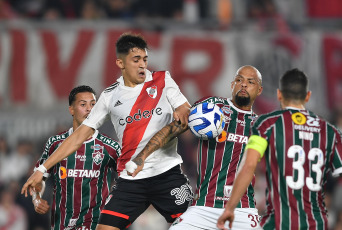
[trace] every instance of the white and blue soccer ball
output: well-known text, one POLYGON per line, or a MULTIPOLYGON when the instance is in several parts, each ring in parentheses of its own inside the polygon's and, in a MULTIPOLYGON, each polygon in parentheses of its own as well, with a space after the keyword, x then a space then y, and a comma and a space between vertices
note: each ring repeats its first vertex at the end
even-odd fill
POLYGON ((191 107, 189 118, 188 125, 191 131, 195 136, 205 140, 215 138, 221 134, 224 128, 225 124, 224 115, 220 107, 212 103, 203 102, 199 104, 192 108, 191 107))

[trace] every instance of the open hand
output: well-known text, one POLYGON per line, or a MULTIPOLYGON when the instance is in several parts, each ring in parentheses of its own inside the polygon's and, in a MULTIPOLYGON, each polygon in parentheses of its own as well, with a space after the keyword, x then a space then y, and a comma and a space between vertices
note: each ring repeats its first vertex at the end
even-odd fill
POLYGON ((33 192, 37 184, 42 182, 43 177, 43 173, 37 170, 29 177, 27 181, 23 186, 21 192, 21 194, 25 194, 25 197, 27 197, 27 191, 29 190, 31 197, 33 192))
POLYGON ((232 228, 232 224, 234 220, 234 210, 232 211, 228 209, 225 209, 223 213, 219 218, 217 222, 217 228, 221 230, 228 230, 228 229, 224 227, 226 221, 229 221, 229 226, 230 230, 232 228))

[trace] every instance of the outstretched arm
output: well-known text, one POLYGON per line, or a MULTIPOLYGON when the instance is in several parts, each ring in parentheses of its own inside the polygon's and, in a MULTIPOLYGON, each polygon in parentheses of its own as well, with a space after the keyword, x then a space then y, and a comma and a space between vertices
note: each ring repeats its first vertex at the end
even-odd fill
POLYGON ((32 191, 35 186, 42 181, 44 172, 45 172, 59 162, 70 155, 78 149, 79 149, 83 142, 89 138, 94 132, 93 129, 85 125, 81 125, 78 129, 75 130, 73 134, 66 139, 62 143, 49 158, 45 161, 43 165, 40 165, 34 173, 30 177, 24 185, 21 190, 21 194, 25 194, 25 197, 27 197, 27 191, 29 191, 32 196, 32 191))

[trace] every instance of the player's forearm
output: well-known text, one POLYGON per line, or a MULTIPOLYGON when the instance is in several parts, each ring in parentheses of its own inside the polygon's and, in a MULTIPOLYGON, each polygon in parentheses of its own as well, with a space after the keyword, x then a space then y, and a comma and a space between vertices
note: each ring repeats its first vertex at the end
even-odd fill
POLYGON ((241 199, 241 198, 246 191, 253 178, 254 174, 254 170, 250 169, 245 166, 240 171, 237 177, 235 178, 231 195, 228 202, 227 203, 226 208, 230 210, 234 210, 238 204, 241 199))
POLYGON ((173 121, 168 125, 163 128, 153 136, 143 149, 137 156, 133 161, 138 165, 139 165, 151 154, 158 149, 164 146, 170 141, 176 137, 180 134, 186 131, 189 128, 183 126, 178 122, 177 121, 173 121))
POLYGON ((246 191, 252 180, 254 176, 254 174, 258 161, 260 157, 260 153, 255 150, 251 149, 249 149, 244 155, 240 166, 238 170, 237 175, 234 181, 233 187, 229 201, 227 203, 226 208, 230 210, 234 210, 243 195, 246 191))
POLYGON ((47 160, 43 164, 46 169, 49 169, 65 158, 67 157, 79 149, 84 141, 88 139, 88 137, 92 135, 93 131, 92 129, 86 126, 82 125, 74 132, 74 133, 67 138, 62 143, 47 160))

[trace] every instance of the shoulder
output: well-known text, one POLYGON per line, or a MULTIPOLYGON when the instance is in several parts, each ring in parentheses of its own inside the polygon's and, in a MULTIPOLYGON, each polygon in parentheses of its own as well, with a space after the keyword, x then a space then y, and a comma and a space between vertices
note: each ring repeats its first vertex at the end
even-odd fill
POLYGON ((51 148, 51 146, 58 144, 63 141, 69 136, 69 132, 67 131, 63 131, 65 132, 62 132, 56 135, 49 137, 49 138, 46 143, 45 148, 51 148))
POLYGON ((255 123, 255 125, 257 125, 263 123, 267 121, 273 121, 273 123, 279 119, 277 118, 279 118, 287 111, 283 110, 278 110, 268 113, 260 115, 258 117, 255 123))
POLYGON ((171 78, 171 76, 169 72, 170 71, 165 71, 166 70, 162 71, 152 71, 150 72, 152 77, 155 81, 155 79, 161 79, 159 78, 164 79, 171 78))
POLYGON ((119 86, 119 82, 116 82, 114 83, 108 87, 102 92, 105 94, 111 92, 117 88, 119 86))
POLYGON ((193 106, 195 106, 202 103, 207 102, 207 103, 220 104, 225 104, 226 99, 222 97, 212 96, 208 96, 204 97, 200 99, 193 104, 193 106))
POLYGON ((48 140, 48 142, 54 143, 57 142, 65 140, 69 135, 69 131, 67 130, 50 137, 48 140))

